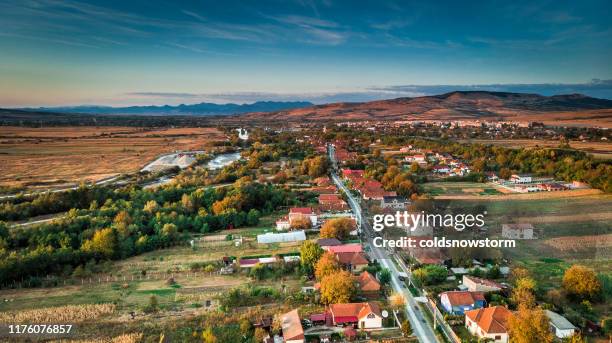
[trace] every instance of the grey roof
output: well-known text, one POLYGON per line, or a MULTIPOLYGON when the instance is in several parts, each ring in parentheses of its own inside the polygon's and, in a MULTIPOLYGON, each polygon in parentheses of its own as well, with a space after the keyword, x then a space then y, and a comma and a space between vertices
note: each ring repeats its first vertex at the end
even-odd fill
POLYGON ((342 245, 342 242, 335 238, 323 238, 317 240, 317 244, 322 247, 325 246, 333 246, 342 245))
POLYGON ((545 312, 549 319, 551 323, 555 328, 563 330, 574 329, 576 329, 576 327, 564 317, 559 314, 556 313, 549 310, 545 310, 545 312))

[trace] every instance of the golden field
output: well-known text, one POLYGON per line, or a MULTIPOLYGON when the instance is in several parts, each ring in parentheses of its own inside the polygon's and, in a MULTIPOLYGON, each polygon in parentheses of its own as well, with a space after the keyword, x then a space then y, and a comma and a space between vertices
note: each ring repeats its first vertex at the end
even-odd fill
POLYGON ((0 185, 35 187, 45 187, 72 184, 84 181, 96 181, 119 174, 135 172, 161 154, 179 150, 200 150, 208 146, 214 141, 224 140, 226 135, 214 128, 164 128, 110 127, 52 127, 42 128, 0 127, 0 185))

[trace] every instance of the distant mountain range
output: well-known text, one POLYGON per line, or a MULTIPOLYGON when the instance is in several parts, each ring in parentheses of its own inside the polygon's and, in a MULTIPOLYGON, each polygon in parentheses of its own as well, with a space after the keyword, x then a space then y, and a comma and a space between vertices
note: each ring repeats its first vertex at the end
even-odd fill
POLYGON ((203 103, 187 105, 183 104, 175 106, 166 105, 160 106, 140 106, 118 107, 94 106, 54 107, 24 108, 17 109, 22 111, 39 112, 68 113, 89 114, 122 115, 193 115, 197 116, 204 115, 225 115, 240 114, 254 112, 266 112, 295 109, 314 105, 312 103, 303 101, 289 102, 263 101, 259 101, 251 104, 239 104, 229 103, 225 104, 203 103))
POLYGON ((0 109, 0 125, 10 125, 16 123, 31 123, 44 122, 65 125, 76 121, 84 123, 124 123, 137 126, 153 120, 147 116, 156 116, 155 122, 161 125, 167 123, 188 125, 203 122, 208 116, 223 115, 224 122, 263 122, 273 124, 290 122, 329 121, 440 120, 477 120, 533 122, 537 121, 555 125, 570 125, 612 127, 612 100, 599 99, 578 94, 543 96, 538 94, 480 91, 456 91, 439 95, 374 101, 369 102, 335 103, 315 105, 309 102, 281 102, 265 101, 242 105, 205 103, 190 105, 158 106, 107 107, 91 106, 17 109, 5 110, 0 109))
POLYGON ((575 124, 591 126, 598 125, 612 127, 612 100, 594 98, 578 94, 543 96, 537 94, 479 91, 456 91, 439 95, 405 98, 356 103, 335 103, 288 110, 277 111, 270 113, 252 113, 241 116, 239 119, 275 121, 279 120, 288 121, 399 120, 467 120, 476 119, 526 121, 538 121, 563 124, 575 124))

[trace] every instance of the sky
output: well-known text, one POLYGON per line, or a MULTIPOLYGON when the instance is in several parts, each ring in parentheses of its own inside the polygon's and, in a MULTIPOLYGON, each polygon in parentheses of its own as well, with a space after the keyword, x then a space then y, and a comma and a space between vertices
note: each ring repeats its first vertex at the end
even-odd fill
POLYGON ((144 1, 2 0, 0 4, 0 107, 95 105, 113 106, 210 102, 251 102, 261 100, 306 100, 318 103, 341 101, 364 101, 377 99, 435 94, 457 89, 477 89, 539 93, 544 95, 578 93, 612 99, 612 3, 608 0, 561 1, 545 0, 519 1, 345 1, 327 0, 191 1, 149 0, 144 1))

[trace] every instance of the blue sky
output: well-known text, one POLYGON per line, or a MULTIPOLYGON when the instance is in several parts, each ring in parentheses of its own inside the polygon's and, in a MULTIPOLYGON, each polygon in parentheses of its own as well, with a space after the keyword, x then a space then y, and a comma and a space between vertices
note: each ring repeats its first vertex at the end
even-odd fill
POLYGON ((94 104, 112 105, 211 102, 247 102, 262 100, 354 101, 431 94, 448 89, 485 89, 527 91, 548 94, 578 92, 612 99, 612 3, 608 1, 386 1, 224 1, 88 1, 56 0, 3 0, 0 7, 0 107, 94 104))

